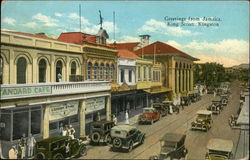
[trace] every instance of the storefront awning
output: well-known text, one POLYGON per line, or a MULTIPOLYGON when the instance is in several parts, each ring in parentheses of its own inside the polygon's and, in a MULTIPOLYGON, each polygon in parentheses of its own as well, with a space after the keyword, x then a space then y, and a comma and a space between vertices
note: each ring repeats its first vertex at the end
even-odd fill
POLYGON ((160 93, 169 92, 173 90, 171 88, 167 88, 163 87, 165 88, 155 89, 151 89, 150 91, 146 90, 144 91, 151 94, 156 94, 160 93))

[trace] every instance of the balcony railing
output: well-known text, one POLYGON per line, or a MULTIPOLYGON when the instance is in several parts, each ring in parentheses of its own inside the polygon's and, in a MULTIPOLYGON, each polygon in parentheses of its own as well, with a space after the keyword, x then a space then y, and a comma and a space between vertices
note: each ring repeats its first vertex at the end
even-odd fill
POLYGON ((39 97, 43 96, 62 95, 72 94, 83 93, 97 92, 111 90, 110 82, 106 81, 86 81, 82 82, 68 82, 50 83, 20 84, 8 84, 0 85, 1 91, 1 95, 0 100, 11 99, 18 98, 39 97))

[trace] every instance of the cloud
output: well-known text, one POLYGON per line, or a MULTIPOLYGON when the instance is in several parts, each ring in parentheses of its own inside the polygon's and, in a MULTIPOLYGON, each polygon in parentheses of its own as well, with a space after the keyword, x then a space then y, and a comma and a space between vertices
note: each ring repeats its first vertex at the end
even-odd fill
POLYGON ((57 20, 50 17, 42 14, 40 13, 39 13, 35 15, 31 18, 38 20, 43 23, 45 23, 42 25, 47 26, 59 26, 56 24, 57 20))
POLYGON ((60 13, 56 12, 55 15, 55 16, 59 17, 61 17, 64 16, 60 13))
MULTIPOLYGON (((77 19, 78 20, 77 22, 79 25, 79 21, 80 17, 79 14, 75 13, 70 13, 67 17, 71 19, 76 20, 77 19)), ((89 23, 88 19, 84 18, 86 17, 81 16, 81 24, 84 25, 90 25, 90 21, 89 23)))
POLYGON ((188 30, 186 30, 180 27, 171 27, 169 26, 165 23, 161 21, 158 21, 154 19, 149 19, 151 20, 146 21, 144 25, 143 26, 139 28, 139 32, 156 32, 162 34, 176 36, 176 37, 196 35, 201 34, 197 32, 192 32, 188 30))
POLYGON ((202 42, 192 41, 189 43, 185 44, 181 44, 175 41, 168 41, 167 43, 190 54, 195 57, 199 58, 202 62, 206 61, 211 62, 217 62, 223 64, 225 65, 223 66, 230 66, 237 65, 243 63, 249 63, 249 44, 247 41, 236 39, 225 39, 216 43, 213 43, 205 41, 202 42))
POLYGON ((139 42, 140 41, 139 37, 135 37, 126 35, 124 36, 122 36, 120 41, 123 42, 139 42))
POLYGON ((23 26, 31 28, 33 28, 37 27, 37 23, 35 22, 30 22, 23 24, 23 26))
POLYGON ((3 22, 9 24, 9 25, 13 25, 14 27, 16 20, 15 19, 6 17, 6 18, 3 19, 3 22))

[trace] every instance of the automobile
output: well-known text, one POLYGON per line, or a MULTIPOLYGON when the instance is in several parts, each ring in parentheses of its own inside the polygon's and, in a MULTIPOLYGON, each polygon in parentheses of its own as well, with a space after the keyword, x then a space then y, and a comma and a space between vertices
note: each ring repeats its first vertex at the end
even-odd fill
POLYGON ((191 105, 191 101, 190 97, 186 96, 182 96, 184 97, 181 97, 181 101, 182 105, 189 106, 187 105, 191 105))
POLYGON ((229 119, 229 124, 232 129, 240 128, 240 127, 237 123, 238 115, 231 115, 229 119))
POLYGON ((114 122, 112 121, 100 120, 102 121, 97 121, 93 122, 91 126, 91 131, 92 129, 90 136, 92 145, 94 142, 94 144, 98 144, 99 142, 110 143, 111 139, 110 135, 110 131, 113 126, 115 126, 114 122))
POLYGON ((221 97, 218 96, 216 97, 212 100, 212 104, 207 107, 207 110, 212 111, 213 114, 220 114, 221 110, 223 109, 223 105, 221 103, 221 97))
POLYGON ((205 159, 208 160, 228 160, 233 158, 232 150, 233 148, 233 141, 231 140, 221 139, 217 138, 213 138, 211 139, 210 139, 207 145, 207 152, 205 156, 205 159))
POLYGON ((138 117, 138 122, 139 124, 144 123, 149 123, 153 124, 156 121, 161 119, 161 115, 160 111, 155 109, 156 108, 151 107, 149 108, 143 108, 143 113, 141 113, 138 117))
POLYGON ((188 96, 192 103, 194 103, 202 99, 201 98, 200 92, 199 94, 197 90, 196 92, 192 93, 191 92, 188 96))
POLYGON ((160 103, 154 103, 152 104, 153 108, 155 108, 158 112, 159 110, 162 116, 166 116, 168 113, 168 106, 167 108, 166 104, 160 103))
POLYGON ((178 107, 175 105, 174 105, 173 101, 169 101, 167 100, 162 102, 168 109, 168 113, 171 114, 170 111, 170 106, 172 106, 173 113, 174 112, 178 112, 179 108, 180 107, 178 107))
POLYGON ((161 149, 160 154, 158 155, 152 156, 148 159, 152 160, 161 159, 159 160, 168 159, 177 159, 186 158, 188 151, 186 147, 185 146, 185 142, 186 136, 185 134, 173 133, 167 133, 160 139, 161 149))
POLYGON ((114 151, 123 149, 127 149, 128 152, 132 151, 132 149, 136 146, 140 144, 143 144, 145 139, 145 133, 144 133, 139 130, 134 126, 126 125, 116 125, 118 126, 114 126, 111 130, 111 150, 114 151))
POLYGON ((213 87, 208 87, 207 90, 207 94, 214 94, 214 92, 215 88, 213 87))
POLYGON ((191 123, 191 129, 194 130, 196 129, 204 131, 208 131, 211 127, 213 122, 212 117, 212 112, 207 110, 200 110, 197 112, 197 116, 194 122, 191 123))
POLYGON ((39 140, 36 142, 35 149, 35 159, 63 159, 86 155, 87 151, 86 146, 86 137, 83 138, 73 139, 69 136, 53 136, 55 137, 50 137, 45 139, 39 140))
POLYGON ((223 94, 219 96, 221 97, 221 103, 223 106, 227 106, 229 98, 228 99, 228 94, 223 94))

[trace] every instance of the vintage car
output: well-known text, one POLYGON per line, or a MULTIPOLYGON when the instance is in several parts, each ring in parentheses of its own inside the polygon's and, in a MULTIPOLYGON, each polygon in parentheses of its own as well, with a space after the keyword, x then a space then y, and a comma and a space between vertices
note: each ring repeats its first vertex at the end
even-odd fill
POLYGON ((204 131, 208 131, 208 129, 210 129, 213 122, 212 119, 212 113, 211 111, 203 110, 199 110, 197 113, 197 117, 195 121, 191 123, 191 128, 192 130, 197 129, 204 131))
POLYGON ((162 116, 166 116, 168 113, 168 108, 166 104, 160 103, 154 103, 152 104, 153 108, 155 108, 158 112, 159 110, 162 116))
POLYGON ((216 138, 211 138, 213 139, 210 139, 207 145, 207 150, 208 150, 205 156, 205 159, 208 160, 228 160, 233 158, 232 152, 233 146, 233 141, 231 140, 220 139, 216 138))
POLYGON ((165 101, 161 102, 168 108, 168 113, 171 114, 170 111, 170 106, 172 106, 172 111, 174 112, 178 112, 179 108, 180 107, 178 107, 175 105, 174 105, 173 101, 165 101))
POLYGON ((80 138, 78 139, 73 139, 69 136, 54 136, 56 137, 51 137, 46 139, 38 140, 35 146, 35 159, 63 159, 86 155, 86 150, 87 152, 86 146, 85 139, 80 138))
POLYGON ((190 97, 186 96, 182 96, 184 97, 181 97, 181 104, 186 106, 191 105, 191 101, 190 97))
POLYGON ((238 115, 231 115, 229 119, 229 123, 230 127, 234 129, 239 128, 241 127, 237 124, 238 115))
POLYGON ((223 106, 227 106, 229 98, 228 99, 228 94, 223 94, 219 96, 221 97, 221 103, 223 106))
POLYGON ((200 100, 201 100, 201 96, 200 93, 196 92, 194 93, 192 93, 188 95, 188 96, 192 103, 194 103, 200 100))
POLYGON ((152 156, 148 159, 152 160, 161 159, 159 160, 170 159, 177 159, 186 158, 188 151, 185 147, 184 142, 185 144, 186 135, 182 134, 172 133, 167 133, 160 139, 161 149, 161 150, 159 155, 152 156))
POLYGON ((110 131, 113 126, 115 126, 114 122, 112 121, 100 120, 102 121, 96 121, 92 123, 91 128, 92 132, 90 136, 92 144, 94 143, 96 144, 100 142, 109 143, 110 143, 111 139, 110 135, 110 131))
POLYGON ((143 113, 138 116, 138 122, 139 124, 144 123, 149 123, 153 124, 155 120, 156 121, 159 120, 161 118, 161 114, 160 111, 156 110, 156 109, 152 107, 150 108, 143 108, 143 113))
POLYGON ((129 152, 133 149, 133 147, 139 144, 143 144, 144 142, 145 137, 145 133, 142 132, 135 127, 134 126, 126 125, 116 125, 118 126, 114 126, 111 130, 111 137, 112 141, 111 146, 111 150, 115 151, 116 150, 120 150, 124 148, 129 152))
POLYGON ((212 100, 212 104, 207 107, 207 110, 212 111, 213 114, 220 114, 221 110, 223 109, 223 105, 221 103, 221 97, 218 96, 216 97, 212 100))
POLYGON ((207 94, 214 94, 215 88, 213 87, 207 87, 207 94))

